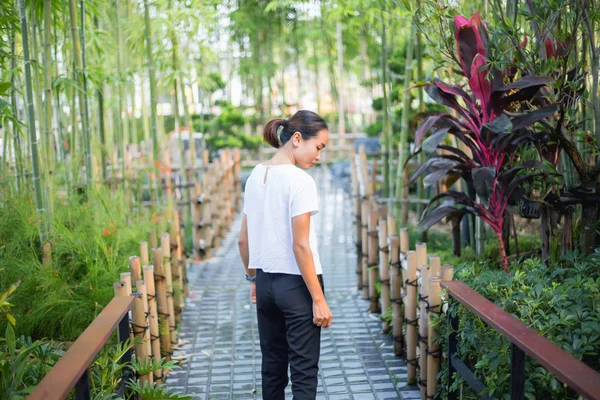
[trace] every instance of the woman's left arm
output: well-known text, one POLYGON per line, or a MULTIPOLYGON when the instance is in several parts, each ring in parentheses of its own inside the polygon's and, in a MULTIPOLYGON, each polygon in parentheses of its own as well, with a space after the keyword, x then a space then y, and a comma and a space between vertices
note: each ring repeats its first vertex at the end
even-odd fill
MULTIPOLYGON (((249 264, 249 253, 248 236, 247 221, 247 217, 244 213, 242 221, 242 224, 238 239, 238 245, 240 254, 246 273, 250 277, 254 277, 256 273, 256 270, 248 268, 249 264)), ((256 301, 256 288, 255 281, 250 281, 250 294, 251 300, 254 304, 256 301)))

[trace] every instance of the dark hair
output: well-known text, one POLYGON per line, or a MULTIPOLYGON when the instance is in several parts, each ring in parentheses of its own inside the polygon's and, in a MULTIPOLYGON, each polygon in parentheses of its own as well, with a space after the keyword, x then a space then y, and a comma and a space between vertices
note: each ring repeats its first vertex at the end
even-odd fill
POLYGON ((329 129, 324 119, 314 112, 306 110, 300 110, 291 117, 287 119, 277 118, 271 119, 266 125, 264 129, 264 140, 275 148, 279 148, 289 140, 295 132, 300 132, 304 140, 317 136, 318 132, 324 129, 329 129), (280 125, 283 127, 278 135, 280 125))

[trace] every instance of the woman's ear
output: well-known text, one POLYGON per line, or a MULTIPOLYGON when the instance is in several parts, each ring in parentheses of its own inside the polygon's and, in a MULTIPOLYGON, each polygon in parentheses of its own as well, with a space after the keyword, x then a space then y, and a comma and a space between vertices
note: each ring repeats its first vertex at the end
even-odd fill
POLYGON ((298 146, 300 143, 302 139, 302 136, 300 132, 296 131, 293 135, 293 144, 296 146, 298 146))

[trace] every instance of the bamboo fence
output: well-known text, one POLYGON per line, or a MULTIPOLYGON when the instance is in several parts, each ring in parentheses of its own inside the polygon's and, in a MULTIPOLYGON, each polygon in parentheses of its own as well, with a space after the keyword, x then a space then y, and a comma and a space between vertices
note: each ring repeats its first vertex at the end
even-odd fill
POLYGON ((384 332, 392 332, 394 354, 405 359, 407 363, 407 382, 411 385, 418 385, 422 400, 433 398, 439 385, 435 378, 439 372, 442 355, 436 340, 438 333, 434 321, 438 320, 436 314, 441 314, 442 294, 440 283, 443 280, 452 280, 453 269, 452 265, 442 265, 439 257, 428 254, 426 243, 417 243, 414 249, 410 249, 408 229, 404 228, 398 229, 395 218, 389 214, 385 199, 377 199, 374 188, 377 181, 376 166, 370 170, 363 148, 353 155, 352 170, 352 182, 356 227, 356 245, 358 260, 356 272, 357 278, 357 288, 362 291, 363 298, 369 301, 368 310, 373 313, 380 312, 382 316, 391 310, 391 320, 387 319, 383 321, 382 328, 384 332), (380 294, 374 289, 380 285, 380 294))

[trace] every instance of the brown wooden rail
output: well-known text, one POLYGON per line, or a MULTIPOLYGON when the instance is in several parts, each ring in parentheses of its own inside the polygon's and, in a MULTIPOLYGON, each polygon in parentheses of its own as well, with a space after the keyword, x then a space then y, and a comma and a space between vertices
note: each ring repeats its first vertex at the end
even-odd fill
MULTIPOLYGON (((78 338, 28 397, 27 400, 61 400, 66 398, 74 387, 87 372, 88 367, 118 325, 123 321, 127 322, 126 327, 127 337, 129 337, 129 325, 126 316, 135 296, 114 297, 111 301, 78 338)), ((88 384, 84 381, 83 385, 88 384)))
POLYGON ((600 400, 600 374, 520 321, 494 304, 460 281, 442 281, 441 286, 447 289, 449 295, 451 296, 514 344, 571 388, 587 398, 594 400, 600 400))

